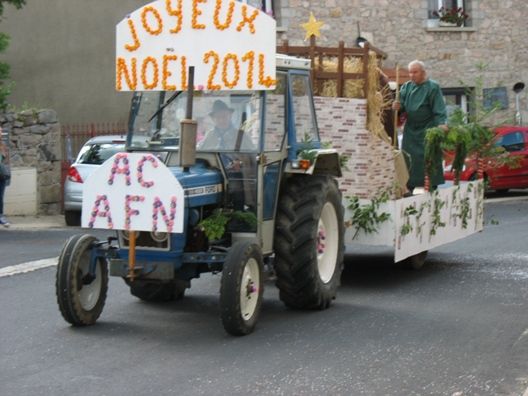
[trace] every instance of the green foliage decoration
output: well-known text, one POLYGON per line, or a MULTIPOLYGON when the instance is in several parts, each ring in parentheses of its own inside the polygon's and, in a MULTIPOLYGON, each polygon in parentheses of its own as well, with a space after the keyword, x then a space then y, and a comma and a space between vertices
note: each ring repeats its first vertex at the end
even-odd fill
POLYGON ((243 221, 251 227, 256 229, 257 223, 257 219, 254 213, 250 212, 236 211, 230 211, 216 208, 210 216, 202 220, 197 226, 202 229, 209 240, 214 241, 219 240, 224 236, 227 224, 232 220, 236 220, 243 221))
POLYGON ((448 151, 454 154, 452 166, 455 176, 455 184, 459 183, 460 175, 467 157, 483 160, 488 166, 495 167, 506 166, 514 168, 519 166, 519 157, 510 156, 504 148, 495 144, 496 135, 493 130, 490 120, 499 108, 498 104, 487 110, 482 106, 484 81, 483 74, 487 67, 484 63, 477 63, 476 68, 478 73, 474 83, 475 88, 473 92, 462 82, 470 99, 470 106, 473 111, 468 114, 457 108, 450 116, 448 122, 449 130, 447 134, 439 128, 431 128, 426 131, 425 146, 425 156, 426 172, 430 175, 436 163, 442 160, 443 151, 448 151))
POLYGON ((0 0, 0 18, 3 14, 5 5, 8 4, 12 5, 16 8, 19 9, 26 4, 26 0, 0 0))
POLYGON ((312 164, 316 160, 318 153, 318 151, 314 149, 304 149, 299 152, 298 157, 301 159, 309 160, 312 164))
POLYGON ((430 175, 433 173, 435 165, 442 162, 443 156, 443 150, 445 139, 445 134, 444 130, 438 127, 437 127, 427 129, 425 137, 425 150, 424 154, 425 160, 425 170, 426 174, 430 175))
POLYGON ((446 226, 446 223, 442 221, 440 214, 441 213, 441 209, 445 206, 445 202, 439 198, 438 190, 434 191, 433 209, 431 221, 430 236, 436 235, 438 228, 446 226))
POLYGON ((231 219, 238 220, 243 222, 247 224, 252 228, 256 229, 257 225, 257 219, 254 213, 251 212, 235 211, 231 213, 231 219))
POLYGON ((418 212, 414 204, 410 205, 404 209, 404 213, 403 213, 405 220, 405 221, 400 230, 400 235, 403 236, 410 234, 413 230, 413 227, 410 221, 410 217, 418 214, 418 212))
POLYGON ((461 220, 463 229, 466 229, 468 225, 468 219, 471 218, 471 212, 470 201, 469 197, 466 197, 460 200, 460 211, 457 215, 461 220))
POLYGON ((217 209, 208 217, 202 220, 198 225, 202 229, 209 240, 218 240, 224 235, 225 231, 225 227, 229 220, 229 216, 227 216, 225 212, 220 209, 217 209))
POLYGON ((362 231, 366 234, 377 232, 380 224, 390 219, 390 214, 386 212, 380 212, 380 205, 387 202, 389 199, 389 192, 384 192, 377 197, 373 197, 368 204, 361 204, 357 196, 352 197, 348 197, 349 203, 348 207, 352 212, 352 217, 346 222, 346 226, 354 226, 356 230, 353 239, 356 238, 360 231, 362 231))

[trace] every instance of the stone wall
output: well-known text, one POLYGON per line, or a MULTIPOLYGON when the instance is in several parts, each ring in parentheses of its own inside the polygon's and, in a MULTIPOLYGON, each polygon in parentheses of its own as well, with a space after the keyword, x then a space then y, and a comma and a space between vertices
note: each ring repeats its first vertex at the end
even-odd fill
MULTIPOLYGON (((311 11, 319 21, 324 22, 317 43, 322 46, 337 46, 338 40, 343 40, 347 46, 354 46, 358 33, 357 23, 360 24, 361 36, 366 37, 375 46, 388 53, 388 59, 383 63, 391 68, 397 62, 404 67, 414 59, 425 60, 431 77, 439 82, 443 88, 459 88, 462 80, 468 86, 475 86, 475 78, 479 73, 476 63, 483 62, 489 66, 483 73, 485 89, 503 85, 507 88, 509 108, 501 113, 502 117, 514 118, 515 110, 515 96, 512 90, 514 83, 521 81, 528 85, 528 41, 526 37, 526 20, 528 16, 528 0, 466 0, 470 17, 467 28, 428 28, 428 0, 403 0, 399 1, 379 0, 275 0, 278 11, 278 26, 284 27, 284 33, 279 35, 279 40, 288 39, 292 45, 305 45, 304 38, 305 33, 300 24, 307 21, 311 11)), ((528 122, 528 87, 520 96, 525 123, 528 122)))
POLYGON ((0 123, 4 132, 9 132, 11 165, 12 169, 21 168, 35 168, 37 172, 37 208, 39 214, 56 214, 60 213, 61 189, 61 141, 60 126, 55 110, 28 110, 17 113, 8 113, 0 114, 0 123))

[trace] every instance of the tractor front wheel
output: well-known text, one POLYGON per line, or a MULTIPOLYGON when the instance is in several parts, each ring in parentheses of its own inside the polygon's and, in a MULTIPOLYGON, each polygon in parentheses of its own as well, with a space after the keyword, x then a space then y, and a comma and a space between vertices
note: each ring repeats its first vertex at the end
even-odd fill
POLYGON ((245 240, 234 244, 229 251, 223 266, 220 293, 220 303, 221 317, 224 328, 229 334, 237 336, 246 335, 253 331, 259 315, 263 291, 263 260, 261 250, 257 244, 245 240))
POLYGON ((288 307, 300 309, 326 309, 335 298, 343 268, 344 252, 344 236, 343 207, 341 201, 341 195, 336 180, 328 176, 295 176, 288 179, 281 194, 276 221, 276 230, 274 242, 275 256, 275 268, 277 276, 277 286, 280 291, 280 298, 288 307))
POLYGON ((56 278, 56 295, 60 311, 65 320, 75 326, 84 326, 94 324, 102 312, 105 303, 108 285, 107 261, 103 258, 95 258, 95 267, 93 272, 90 271, 93 244, 98 240, 93 236, 88 234, 74 235, 66 242, 59 257, 56 278))

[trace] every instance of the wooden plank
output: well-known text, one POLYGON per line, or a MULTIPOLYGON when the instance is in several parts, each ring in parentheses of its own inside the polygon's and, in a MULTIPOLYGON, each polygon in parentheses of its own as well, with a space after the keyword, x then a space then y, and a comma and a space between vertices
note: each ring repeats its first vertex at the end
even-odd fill
MULTIPOLYGON (((309 54, 310 52, 311 46, 290 46, 286 44, 288 40, 285 40, 281 46, 277 46, 277 52, 287 54, 309 54)), ((323 47, 314 45, 313 49, 317 53, 321 52, 326 55, 330 55, 337 56, 339 53, 339 47, 323 47)), ((349 55, 361 57, 365 51, 361 48, 356 48, 344 47, 343 51, 345 55, 349 55)), ((370 46, 371 51, 373 47, 370 46)))
POLYGON ((310 38, 310 48, 309 57, 311 61, 311 76, 312 86, 315 86, 316 81, 315 78, 315 65, 314 61, 315 57, 315 49, 316 39, 315 35, 311 35, 310 38))
POLYGON ((338 72, 337 83, 337 91, 338 97, 343 97, 344 85, 344 79, 343 75, 344 69, 344 42, 340 40, 338 50, 339 48, 338 55, 338 67, 337 74, 338 72))
POLYGON ((364 50, 363 59, 363 77, 364 83, 363 87, 364 91, 364 96, 366 99, 368 91, 369 87, 368 80, 368 74, 369 54, 369 46, 368 42, 366 42, 363 49, 364 50))
MULTIPOLYGON (((326 79, 337 79, 339 75, 338 76, 338 72, 330 72, 324 71, 320 72, 315 70, 315 74, 317 78, 326 79)), ((364 77, 364 73, 347 73, 343 72, 342 75, 343 76, 343 80, 350 79, 361 79, 364 77)))
MULTIPOLYGON (((324 72, 323 71, 323 53, 321 52, 319 52, 318 63, 318 73, 324 72)), ((322 93, 322 83, 323 83, 322 79, 316 77, 317 83, 317 93, 318 95, 321 91, 322 93)))

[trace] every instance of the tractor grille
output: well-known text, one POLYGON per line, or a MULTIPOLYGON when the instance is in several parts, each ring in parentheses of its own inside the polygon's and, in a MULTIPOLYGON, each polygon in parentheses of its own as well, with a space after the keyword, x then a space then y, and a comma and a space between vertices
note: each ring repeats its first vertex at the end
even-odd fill
MULTIPOLYGON (((161 232, 154 236, 152 232, 140 231, 136 231, 136 248, 141 249, 162 250, 166 251, 170 249, 170 234, 164 233, 164 238, 161 232)), ((119 231, 119 242, 121 247, 125 248, 129 248, 129 242, 128 233, 125 231, 119 231)))

